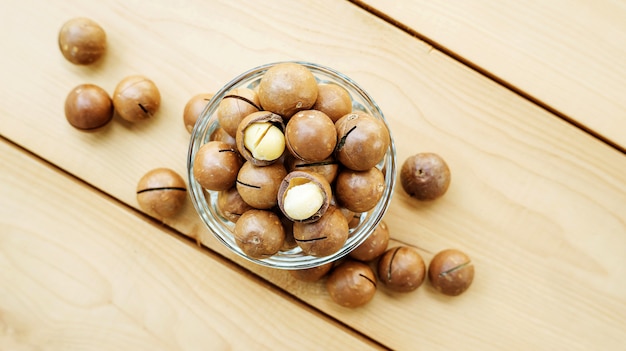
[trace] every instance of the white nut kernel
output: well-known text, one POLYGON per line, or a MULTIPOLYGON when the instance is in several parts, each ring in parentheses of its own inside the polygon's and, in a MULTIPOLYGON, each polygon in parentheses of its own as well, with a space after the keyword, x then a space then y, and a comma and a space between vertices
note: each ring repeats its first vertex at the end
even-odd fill
POLYGON ((283 209, 288 216, 295 220, 304 220, 309 218, 315 214, 322 206, 324 202, 324 197, 322 191, 319 186, 312 182, 309 182, 291 187, 286 193, 283 203, 283 209))
POLYGON ((255 159, 269 161, 276 160, 283 154, 285 147, 285 140, 283 132, 277 127, 271 123, 267 122, 257 122, 247 126, 244 132, 244 145, 250 152, 255 159))

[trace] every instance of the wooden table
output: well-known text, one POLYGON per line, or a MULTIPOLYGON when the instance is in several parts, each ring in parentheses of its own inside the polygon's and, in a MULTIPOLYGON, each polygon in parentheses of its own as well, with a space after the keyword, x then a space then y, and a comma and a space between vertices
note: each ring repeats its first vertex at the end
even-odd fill
POLYGON ((618 350, 626 343, 626 94, 626 73, 623 63, 626 46, 626 6, 620 1, 537 2, 489 1, 453 2, 407 1, 171 1, 13 1, 2 5, 0 75, 0 350, 396 349, 400 350, 513 349, 618 350), (167 166, 184 175, 189 135, 182 122, 182 109, 189 98, 197 93, 212 92, 243 71, 265 63, 284 60, 305 60, 333 67, 357 81, 375 98, 387 116, 397 147, 398 162, 419 151, 437 152, 447 160, 454 176, 448 193, 436 202, 418 203, 397 187, 386 220, 395 246, 404 243, 418 247, 427 263, 438 250, 455 246, 471 255, 476 268, 476 280, 465 294, 452 298, 439 295, 427 282, 412 294, 393 293, 381 286, 369 305, 350 310, 332 303, 322 282, 308 284, 294 279, 286 272, 253 265, 228 252, 203 226, 189 200, 179 215, 164 220, 143 214, 135 199, 135 187, 140 177, 150 169, 167 166), (153 119, 131 125, 116 117, 105 129, 90 133, 79 132, 65 121, 63 99, 76 84, 95 83, 112 93, 116 83, 129 74, 144 74, 154 80, 162 93, 162 106, 153 119), (63 22, 75 16, 91 17, 107 30, 109 49, 102 61, 86 67, 72 65, 60 55, 56 37, 63 22))

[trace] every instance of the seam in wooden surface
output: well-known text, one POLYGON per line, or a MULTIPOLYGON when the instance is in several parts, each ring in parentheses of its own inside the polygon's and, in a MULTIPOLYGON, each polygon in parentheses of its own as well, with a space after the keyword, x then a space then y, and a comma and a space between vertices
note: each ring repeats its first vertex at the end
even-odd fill
POLYGON ((342 321, 320 310, 281 287, 233 261, 220 253, 200 243, 194 238, 190 237, 161 221, 141 211, 118 199, 112 195, 38 155, 30 150, 8 138, 4 135, 0 134, 0 142, 5 142, 19 150, 35 160, 42 163, 79 183, 86 186, 111 201, 135 214, 140 219, 160 229, 175 238, 199 250, 229 268, 264 286, 281 297, 288 299, 314 314, 342 328, 345 332, 350 333, 362 339, 363 342, 368 343, 383 350, 391 350, 388 346, 356 329, 342 321))
POLYGON ((626 146, 622 146, 563 113, 539 99, 481 67, 446 47, 424 35, 407 25, 397 20, 391 16, 379 10, 360 0, 346 0, 349 2, 419 40, 420 40, 432 47, 429 51, 436 50, 441 52, 447 56, 475 71, 492 81, 510 91, 534 104, 553 115, 578 128, 595 138, 620 152, 626 155, 626 146))

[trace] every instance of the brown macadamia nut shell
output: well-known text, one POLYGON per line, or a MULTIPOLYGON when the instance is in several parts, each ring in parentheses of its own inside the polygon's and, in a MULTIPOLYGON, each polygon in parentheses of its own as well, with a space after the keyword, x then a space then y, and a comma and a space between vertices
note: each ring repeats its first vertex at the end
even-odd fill
POLYGON ((443 158, 437 154, 433 153, 419 153, 408 157, 403 163, 400 174, 400 178, 401 184, 405 192, 416 199, 424 201, 437 199, 445 194, 449 187, 451 179, 451 175, 449 167, 443 158))
POLYGON ((220 214, 230 221, 236 223, 242 214, 249 210, 253 209, 253 207, 249 205, 242 199, 237 190, 236 186, 234 186, 229 189, 218 192, 217 201, 217 207, 220 214))
POLYGON ((113 116, 113 107, 111 99, 106 91, 97 85, 89 84, 81 84, 70 91, 66 98, 64 108, 66 119, 71 125, 78 129, 86 131, 100 128, 109 123, 113 116))
POLYGON ((432 259, 429 265, 428 272, 428 276, 432 286, 438 291, 449 296, 456 296, 466 291, 472 283, 474 278, 474 267, 469 257, 461 251, 454 249, 446 249, 436 254, 432 259))
POLYGON ((420 287, 424 280, 426 275, 426 269, 425 264, 421 256, 415 248, 408 246, 399 246, 388 250, 382 255, 378 263, 378 278, 388 289, 398 292, 408 292, 413 291, 420 287))
POLYGON ((332 300, 339 305, 350 308, 354 308, 362 306, 370 302, 375 295, 377 281, 374 273, 370 267, 365 263, 349 260, 343 262, 333 269, 326 280, 326 288, 332 300))
POLYGON ((106 34, 102 27, 94 21, 87 18, 80 17, 71 19, 64 23, 60 30, 58 38, 58 45, 64 57, 71 63, 81 65, 88 65, 97 61, 105 54, 107 46, 106 34))
POLYGON ((270 211, 253 209, 245 212, 236 223, 233 232, 236 243, 242 250, 249 257, 258 259, 271 256, 278 252, 283 245, 284 237, 284 230, 281 222, 278 216, 270 211))
POLYGON ((319 280, 327 274, 331 270, 333 266, 333 262, 329 262, 322 265, 310 268, 297 270, 291 270, 289 271, 292 277, 296 278, 295 279, 307 282, 315 282, 319 280))
POLYGON ((161 100, 160 92, 154 82, 146 77, 141 75, 132 75, 121 80, 116 87, 113 94, 113 103, 115 111, 120 117, 129 122, 138 122, 153 117, 160 106, 161 100))
POLYGON ((202 146, 197 152, 194 158, 193 167, 193 175, 197 182, 205 189, 217 191, 227 190, 234 186, 239 172, 243 162, 238 152, 229 145, 223 142, 217 141, 210 141, 202 146))
POLYGON ((220 141, 225 143, 232 147, 233 150, 237 150, 238 151, 235 138, 230 135, 227 133, 221 128, 217 128, 211 133, 210 137, 210 141, 220 141))
POLYGON ((212 98, 214 94, 210 93, 201 93, 193 96, 186 104, 183 111, 183 120, 186 130, 191 133, 200 115, 204 110, 207 105, 212 98))
POLYGON ((288 63, 280 63, 268 69, 260 81, 258 89, 258 94, 260 103, 263 109, 269 111, 273 112, 287 119, 298 111, 310 109, 314 104, 317 98, 318 91, 317 82, 311 71, 306 67, 297 63, 286 62, 288 63))
POLYGON ((297 158, 312 162, 322 161, 330 157, 334 152, 337 142, 337 132, 334 124, 330 118, 322 112, 314 110, 305 110, 296 113, 290 118, 285 127, 285 139, 286 145, 291 154, 297 158))
POLYGON ((372 233, 368 236, 366 240, 350 252, 349 256, 354 259, 365 262, 372 261, 384 253, 387 249, 390 237, 387 224, 381 220, 372 233))
POLYGON ((390 135, 385 123, 369 114, 359 111, 357 111, 340 118, 335 124, 339 140, 337 146, 335 154, 336 159, 345 166, 353 170, 362 171, 369 169, 377 165, 383 158, 387 151, 390 144, 390 135))
POLYGON ((136 192, 137 201, 140 207, 149 213, 156 214, 161 217, 170 217, 176 214, 182 208, 187 196, 185 183, 182 177, 173 170, 166 168, 158 168, 150 171, 143 176, 139 181, 137 185, 136 192))
POLYGON ((354 212, 359 213, 368 211, 375 207, 382 197, 385 187, 385 181, 383 173, 375 167, 365 171, 354 171, 349 169, 345 169, 339 172, 335 184, 335 194, 338 204, 354 212))
POLYGON ((238 125, 235 136, 237 148, 241 155, 248 161, 257 166, 263 166, 271 164, 277 161, 279 157, 272 160, 264 160, 256 159, 248 148, 247 149, 244 143, 246 129, 251 125, 255 123, 266 122, 270 123, 278 127, 283 133, 284 129, 284 125, 282 117, 274 113, 266 111, 260 111, 247 115, 238 125))
POLYGON ((329 183, 333 183, 339 171, 339 166, 338 162, 331 157, 321 161, 317 162, 311 162, 299 159, 293 156, 289 153, 287 153, 284 162, 286 168, 289 173, 296 170, 317 173, 322 175, 329 183))
POLYGON ((294 237, 298 245, 305 254, 318 257, 332 255, 341 249, 345 243, 349 235, 349 230, 348 223, 342 212, 333 206, 329 206, 323 216, 315 222, 310 223, 294 222, 293 229, 294 237))
POLYGON ((239 125, 244 118, 249 115, 260 110, 260 105, 257 93, 253 90, 248 88, 237 88, 226 93, 220 102, 216 113, 219 124, 227 133, 234 137, 235 137, 239 125))
POLYGON ((318 84, 318 97, 312 109, 320 111, 326 114, 334 123, 340 118, 352 112, 352 99, 348 91, 338 84, 329 83, 327 84, 318 84))
POLYGON ((236 184, 238 192, 244 201, 253 207, 260 209, 270 209, 278 204, 277 198, 280 185, 287 173, 284 167, 281 163, 275 163, 265 166, 256 166, 248 161, 243 164, 237 176, 236 184))

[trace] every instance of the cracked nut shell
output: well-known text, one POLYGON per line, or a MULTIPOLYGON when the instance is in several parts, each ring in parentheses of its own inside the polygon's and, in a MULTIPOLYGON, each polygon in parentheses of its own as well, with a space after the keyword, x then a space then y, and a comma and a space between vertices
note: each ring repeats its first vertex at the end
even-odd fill
POLYGON ((436 254, 431 260, 428 271, 428 277, 433 287, 438 291, 446 295, 453 296, 459 295, 468 289, 473 282, 474 274, 474 267, 469 257, 461 251, 454 249, 447 249, 436 254))
POLYGON ((253 90, 248 88, 237 88, 226 93, 220 102, 216 113, 219 124, 228 134, 234 137, 236 136, 237 129, 242 120, 248 115, 260 110, 260 105, 257 93, 253 90))
POLYGON ((284 167, 280 162, 265 166, 256 166, 251 162, 248 161, 243 164, 237 176, 236 185, 239 193, 243 200, 251 206, 260 209, 270 209, 278 204, 277 198, 279 189, 281 182, 287 173, 284 167))
POLYGON ((360 111, 356 111, 340 118, 335 124, 339 140, 337 146, 335 154, 337 160, 347 167, 353 170, 362 171, 369 169, 375 166, 382 160, 388 149, 390 142, 390 135, 384 123, 371 115, 360 111))
POLYGON ((340 250, 345 243, 349 235, 349 229, 347 220, 342 212, 334 206, 329 206, 323 216, 315 222, 310 223, 294 222, 293 229, 294 238, 304 254, 318 257, 331 255, 340 250))
POLYGON ((266 111, 259 111, 246 116, 238 125, 235 138, 237 147, 241 155, 248 161, 257 166, 265 166, 273 163, 283 154, 285 147, 284 132, 284 126, 282 117, 274 113, 266 111), (264 126, 257 130, 255 126, 264 126))
POLYGON ((227 190, 234 186, 239 172, 243 162, 236 150, 226 143, 218 141, 209 141, 198 149, 193 162, 193 174, 195 179, 203 188, 216 191, 227 190))
POLYGON ((160 105, 161 101, 161 96, 159 91, 154 82, 146 77, 141 75, 132 75, 121 80, 116 87, 113 94, 113 103, 115 111, 120 117, 129 122, 136 122, 144 120, 154 116, 160 105))
POLYGON ((364 263, 356 261, 349 260, 343 262, 333 269, 326 282, 326 288, 332 300, 339 305, 350 308, 354 308, 362 306, 371 301, 375 294, 376 290, 376 277, 370 266, 364 263))
POLYGON ((278 193, 278 205, 283 214, 289 219, 295 222, 313 222, 319 219, 325 212, 329 206, 332 195, 332 190, 330 185, 326 179, 320 174, 302 171, 294 171, 287 174, 282 181, 278 193))
POLYGON ((422 257, 414 247, 406 246, 399 246, 388 250, 382 255, 378 263, 378 278, 385 286, 391 290, 399 292, 410 292, 417 289, 424 281, 426 274, 426 268, 422 257))
POLYGON ((144 210, 162 217, 170 217, 176 214, 182 207, 185 201, 187 195, 185 182, 181 176, 173 170, 166 168, 157 168, 146 173, 139 181, 137 185, 136 192, 137 201, 140 207, 144 210))
POLYGON ((282 224, 278 216, 274 213, 270 211, 253 209, 245 212, 235 224, 233 232, 236 243, 248 257, 259 259, 271 256, 278 252, 283 244, 285 235, 282 224))

